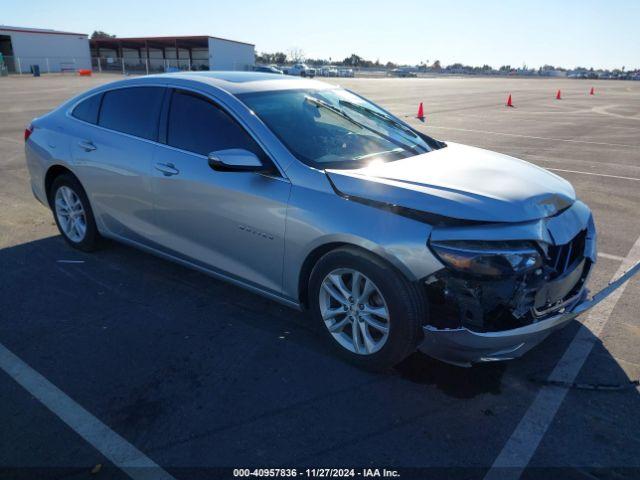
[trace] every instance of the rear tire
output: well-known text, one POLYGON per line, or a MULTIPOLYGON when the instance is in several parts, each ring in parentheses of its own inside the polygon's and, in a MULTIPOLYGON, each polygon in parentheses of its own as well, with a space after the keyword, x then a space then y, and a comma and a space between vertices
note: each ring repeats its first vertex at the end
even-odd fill
POLYGON ((101 238, 97 229, 94 216, 87 196, 80 182, 72 174, 62 174, 53 181, 49 194, 49 199, 56 224, 65 241, 74 248, 87 252, 93 251, 99 247, 101 238))
POLYGON ((315 321, 341 357, 366 370, 381 371, 392 367, 414 352, 422 336, 422 327, 426 310, 425 298, 418 288, 386 262, 370 253, 354 247, 343 247, 325 254, 315 265, 309 280, 309 304, 315 321))

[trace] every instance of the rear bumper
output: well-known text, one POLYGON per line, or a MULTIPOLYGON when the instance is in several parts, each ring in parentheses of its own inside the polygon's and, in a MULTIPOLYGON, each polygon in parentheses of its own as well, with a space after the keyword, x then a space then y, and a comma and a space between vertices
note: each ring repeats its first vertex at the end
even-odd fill
POLYGON ((462 366, 470 366, 474 363, 514 359, 521 356, 542 341, 552 332, 564 326, 574 318, 592 308, 606 298, 640 270, 640 261, 618 279, 599 292, 590 299, 586 299, 586 290, 582 298, 566 311, 528 325, 514 329, 496 332, 476 332, 466 328, 446 329, 438 329, 432 326, 424 326, 424 342, 419 346, 419 350, 433 357, 446 362, 462 366))

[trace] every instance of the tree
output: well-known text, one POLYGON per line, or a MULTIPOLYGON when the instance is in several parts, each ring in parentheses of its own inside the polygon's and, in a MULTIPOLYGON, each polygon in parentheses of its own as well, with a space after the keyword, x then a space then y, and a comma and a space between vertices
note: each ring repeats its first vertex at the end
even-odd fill
POLYGON ((282 52, 269 53, 263 52, 256 55, 255 59, 257 63, 268 64, 276 64, 281 65, 286 63, 287 55, 282 52))
POLYGON ((112 35, 105 32, 103 31, 97 30, 92 33, 92 34, 90 38, 93 39, 103 39, 116 38, 116 35, 112 35))
POLYGON ((342 64, 346 66, 352 66, 356 67, 358 66, 362 66, 364 62, 363 61, 362 57, 359 56, 355 54, 351 54, 351 55, 343 60, 342 64))
POLYGON ((297 47, 291 47, 288 52, 287 58, 293 63, 298 63, 303 61, 305 57, 303 50, 297 47))
POLYGON ((435 60, 432 66, 433 71, 434 70, 441 70, 441 62, 439 60, 435 60))

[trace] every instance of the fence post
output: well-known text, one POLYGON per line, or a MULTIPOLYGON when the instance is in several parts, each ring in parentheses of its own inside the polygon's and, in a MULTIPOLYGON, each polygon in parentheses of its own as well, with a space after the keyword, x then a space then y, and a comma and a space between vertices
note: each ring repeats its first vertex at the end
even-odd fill
POLYGON ((148 58, 145 58, 146 75, 149 75, 149 67, 148 58))
POLYGON ((102 73, 101 62, 101 57, 98 56, 97 58, 98 68, 99 73, 102 73))
POLYGON ((46 59, 47 73, 51 73, 50 68, 50 64, 48 56, 46 59))
POLYGON ((124 55, 121 59, 122 65, 122 74, 125 75, 126 75, 125 66, 124 55))
POLYGON ((16 59, 18 70, 18 72, 21 76, 22 72, 22 71, 20 59, 19 57, 16 57, 16 59))

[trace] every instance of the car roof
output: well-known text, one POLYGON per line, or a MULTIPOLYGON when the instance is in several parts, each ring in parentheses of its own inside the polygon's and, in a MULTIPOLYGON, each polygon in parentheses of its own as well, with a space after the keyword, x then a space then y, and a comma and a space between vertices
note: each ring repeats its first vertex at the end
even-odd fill
POLYGON ((210 71, 196 72, 186 71, 146 76, 137 78, 142 83, 146 83, 145 79, 178 79, 194 81, 222 89, 233 95, 244 93, 281 90, 311 89, 320 90, 337 87, 327 83, 299 77, 275 75, 271 73, 253 72, 221 71, 214 72, 210 71))

